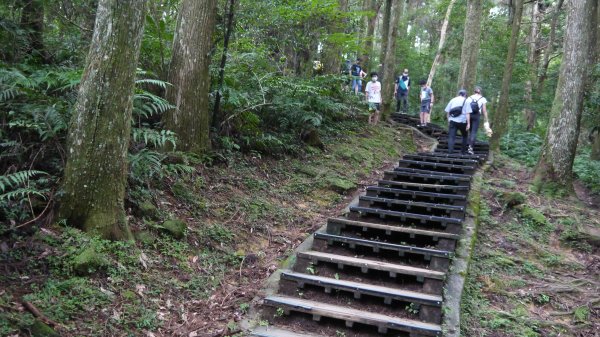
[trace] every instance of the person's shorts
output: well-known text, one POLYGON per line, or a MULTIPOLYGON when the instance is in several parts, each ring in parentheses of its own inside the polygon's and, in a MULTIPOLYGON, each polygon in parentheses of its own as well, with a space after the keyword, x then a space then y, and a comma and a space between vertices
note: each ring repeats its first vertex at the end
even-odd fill
POLYGON ((425 101, 422 101, 421 104, 421 109, 420 111, 424 113, 430 113, 431 103, 431 101, 429 100, 425 101))
POLYGON ((369 102, 368 104, 369 106, 369 111, 371 112, 376 111, 380 111, 380 103, 369 102))
POLYGON ((397 93, 397 98, 402 98, 407 96, 408 95, 408 91, 406 91, 398 90, 397 93))

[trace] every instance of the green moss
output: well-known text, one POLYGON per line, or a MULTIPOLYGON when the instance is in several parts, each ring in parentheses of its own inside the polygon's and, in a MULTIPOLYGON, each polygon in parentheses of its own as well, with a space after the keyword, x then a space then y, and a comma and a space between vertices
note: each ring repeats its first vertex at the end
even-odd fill
POLYGON ((172 219, 166 221, 162 223, 161 228, 164 233, 176 239, 181 239, 185 237, 186 232, 187 228, 187 224, 183 221, 178 219, 172 219))
POLYGON ((157 219, 159 215, 159 212, 157 208, 152 202, 148 201, 145 201, 138 204, 138 216, 142 218, 157 219))
POLYGON ((145 245, 150 245, 155 242, 157 238, 156 238, 155 234, 149 231, 140 231, 135 234, 136 239, 140 242, 145 245))
POLYGON ((523 219, 529 220, 538 225, 548 225, 548 221, 546 217, 541 212, 526 205, 522 205, 524 206, 519 207, 520 214, 523 219))
POLYGON ((501 199, 503 203, 506 208, 511 208, 524 203, 527 199, 527 198, 523 193, 517 192, 505 192, 501 194, 501 199))
POLYGON ((349 180, 343 178, 337 177, 328 177, 326 181, 327 185, 327 188, 332 190, 341 194, 343 194, 352 189, 356 188, 356 184, 353 182, 349 180))
POLYGON ((31 336, 36 337, 60 337, 60 334, 59 334, 51 328, 51 327, 39 320, 35 320, 35 322, 29 327, 30 333, 31 331, 31 336))
POLYGON ((107 257, 103 254, 96 251, 96 249, 92 246, 85 249, 73 259, 72 265, 74 270, 76 274, 81 275, 88 275, 93 273, 97 271, 105 269, 109 264, 107 257))

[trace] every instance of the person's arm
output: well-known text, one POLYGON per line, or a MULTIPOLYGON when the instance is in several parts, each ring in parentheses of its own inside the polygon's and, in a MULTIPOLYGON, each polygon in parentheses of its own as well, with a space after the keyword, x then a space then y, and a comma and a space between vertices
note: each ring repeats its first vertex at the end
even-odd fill
POLYGON ((467 125, 466 130, 469 130, 470 128, 470 117, 471 113, 467 113, 466 117, 467 121, 467 125))
POLYGON ((397 93, 398 88, 399 84, 397 81, 394 85, 394 95, 398 94, 397 93))
POLYGON ((489 123, 487 111, 486 107, 486 103, 483 103, 482 105, 482 109, 485 121, 489 123))
POLYGON ((434 102, 434 94, 432 90, 430 94, 431 98, 431 104, 435 103, 434 102))
POLYGON ((361 69, 360 73, 360 77, 362 78, 366 77, 367 73, 365 72, 361 69))

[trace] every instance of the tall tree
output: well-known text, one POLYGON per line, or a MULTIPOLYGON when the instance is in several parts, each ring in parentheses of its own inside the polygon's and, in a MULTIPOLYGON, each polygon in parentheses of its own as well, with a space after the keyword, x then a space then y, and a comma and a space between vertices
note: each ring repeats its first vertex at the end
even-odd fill
POLYGON ((573 192, 572 178, 572 169, 579 136, 580 123, 583 109, 584 88, 588 71, 589 53, 591 38, 589 31, 592 20, 591 16, 596 14, 589 10, 599 0, 580 0, 569 2, 563 50, 564 54, 560 69, 559 77, 551 112, 551 118, 541 156, 536 168, 534 183, 539 190, 550 184, 560 187, 569 192, 573 192))
POLYGON ((458 89, 464 88, 470 91, 474 87, 477 73, 477 66, 480 46, 481 26, 481 22, 483 14, 483 5, 482 0, 468 0, 467 11, 464 29, 461 57, 461 63, 458 81, 458 89))
POLYGON ((366 72, 371 71, 371 59, 373 55, 373 50, 376 24, 383 1, 381 0, 364 0, 363 6, 363 10, 365 11, 364 21, 366 29, 365 38, 364 54, 362 58, 362 65, 366 72))
POLYGON ((224 83, 225 69, 226 64, 230 38, 233 28, 233 23, 235 11, 236 0, 229 0, 229 6, 227 18, 227 27, 224 36, 223 50, 220 63, 219 70, 218 87, 216 95, 212 119, 212 125, 217 133, 220 131, 220 124, 223 120, 220 109, 221 100, 223 87, 224 83))
POLYGON ((67 219, 68 223, 107 238, 119 239, 130 237, 123 204, 125 192, 127 169, 127 151, 130 139, 132 107, 137 62, 144 28, 146 1, 136 0, 99 0, 93 37, 80 85, 78 96, 70 126, 68 145, 68 155, 64 176, 64 195, 61 201, 60 217, 67 219))
MULTIPOLYGON (((596 15, 592 15, 591 21, 590 38, 589 62, 592 65, 600 63, 600 4, 597 0, 593 2, 593 8, 589 8, 591 12, 596 12, 596 15)), ((590 135, 590 139, 592 143, 590 157, 593 160, 600 160, 600 111, 596 110, 591 112, 593 121, 591 126, 590 135)), ((586 93, 590 93, 594 87, 598 88, 600 81, 600 75, 596 74, 595 76, 590 76, 587 85, 586 93)), ((591 66, 589 70, 593 72, 593 66, 591 66)))
POLYGON ((457 0, 451 0, 447 8, 443 23, 441 28, 440 37, 435 57, 430 70, 427 82, 427 85, 430 86, 431 85, 437 69, 441 61, 441 54, 445 44, 449 24, 450 16, 452 12, 453 7, 457 0))
POLYGON ((506 132, 508 126, 509 110, 509 90, 512 79, 512 75, 517 46, 520 30, 523 8, 523 0, 514 0, 514 6, 512 20, 511 36, 504 71, 498 107, 493 116, 492 121, 494 132, 490 142, 490 146, 491 150, 497 152, 499 149, 500 140, 506 132))
POLYGON ((42 0, 24 0, 21 16, 20 26, 27 34, 28 43, 26 47, 26 53, 46 63, 50 62, 50 58, 49 54, 46 50, 43 37, 44 33, 44 8, 42 0))
POLYGON ((531 4, 531 21, 528 39, 528 56, 527 60, 529 68, 529 73, 528 78, 525 84, 524 97, 526 103, 524 110, 524 118, 526 122, 526 128, 528 131, 532 130, 535 125, 536 113, 533 103, 533 85, 536 81, 537 83, 539 58, 540 55, 538 46, 539 44, 539 33, 541 26, 542 16, 539 7, 541 4, 538 0, 534 0, 531 4))
POLYGON ((547 44, 545 45, 543 53, 543 58, 540 69, 540 73, 538 78, 537 89, 537 96, 540 97, 544 88, 544 84, 547 77, 547 72, 551 59, 552 61, 551 54, 553 53, 554 47, 556 43, 556 32, 560 16, 561 10, 564 0, 559 0, 553 9, 550 27, 550 32, 547 44))
MULTIPOLYGON (((396 43, 398 31, 398 26, 399 20, 402 15, 403 7, 401 1, 390 0, 386 0, 385 9, 385 17, 389 17, 388 21, 389 23, 388 28, 384 30, 384 35, 382 35, 382 53, 381 60, 383 65, 382 70, 382 107, 381 111, 383 120, 391 113, 391 108, 393 100, 394 82, 396 59, 396 43)), ((384 27, 385 25, 385 18, 384 20, 384 27)))
POLYGON ((168 79, 172 86, 167 89, 167 99, 175 106, 164 114, 163 119, 166 128, 176 133, 178 137, 178 149, 195 153, 202 153, 210 148, 210 123, 209 98, 210 78, 209 74, 210 52, 215 24, 217 0, 182 0, 173 45, 172 57, 170 62, 168 79))
POLYGON ((342 63, 342 46, 335 40, 338 34, 344 33, 345 23, 345 16, 348 11, 349 0, 338 0, 338 10, 334 11, 328 30, 329 33, 324 47, 323 68, 324 73, 329 74, 337 74, 340 72, 342 63))

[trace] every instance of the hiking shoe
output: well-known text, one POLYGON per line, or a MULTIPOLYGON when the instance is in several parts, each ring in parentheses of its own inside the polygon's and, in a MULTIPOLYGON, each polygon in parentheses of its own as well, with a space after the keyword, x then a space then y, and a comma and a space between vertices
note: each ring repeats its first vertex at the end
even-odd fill
POLYGON ((473 155, 474 155, 474 152, 472 146, 469 146, 467 152, 468 154, 473 155))

